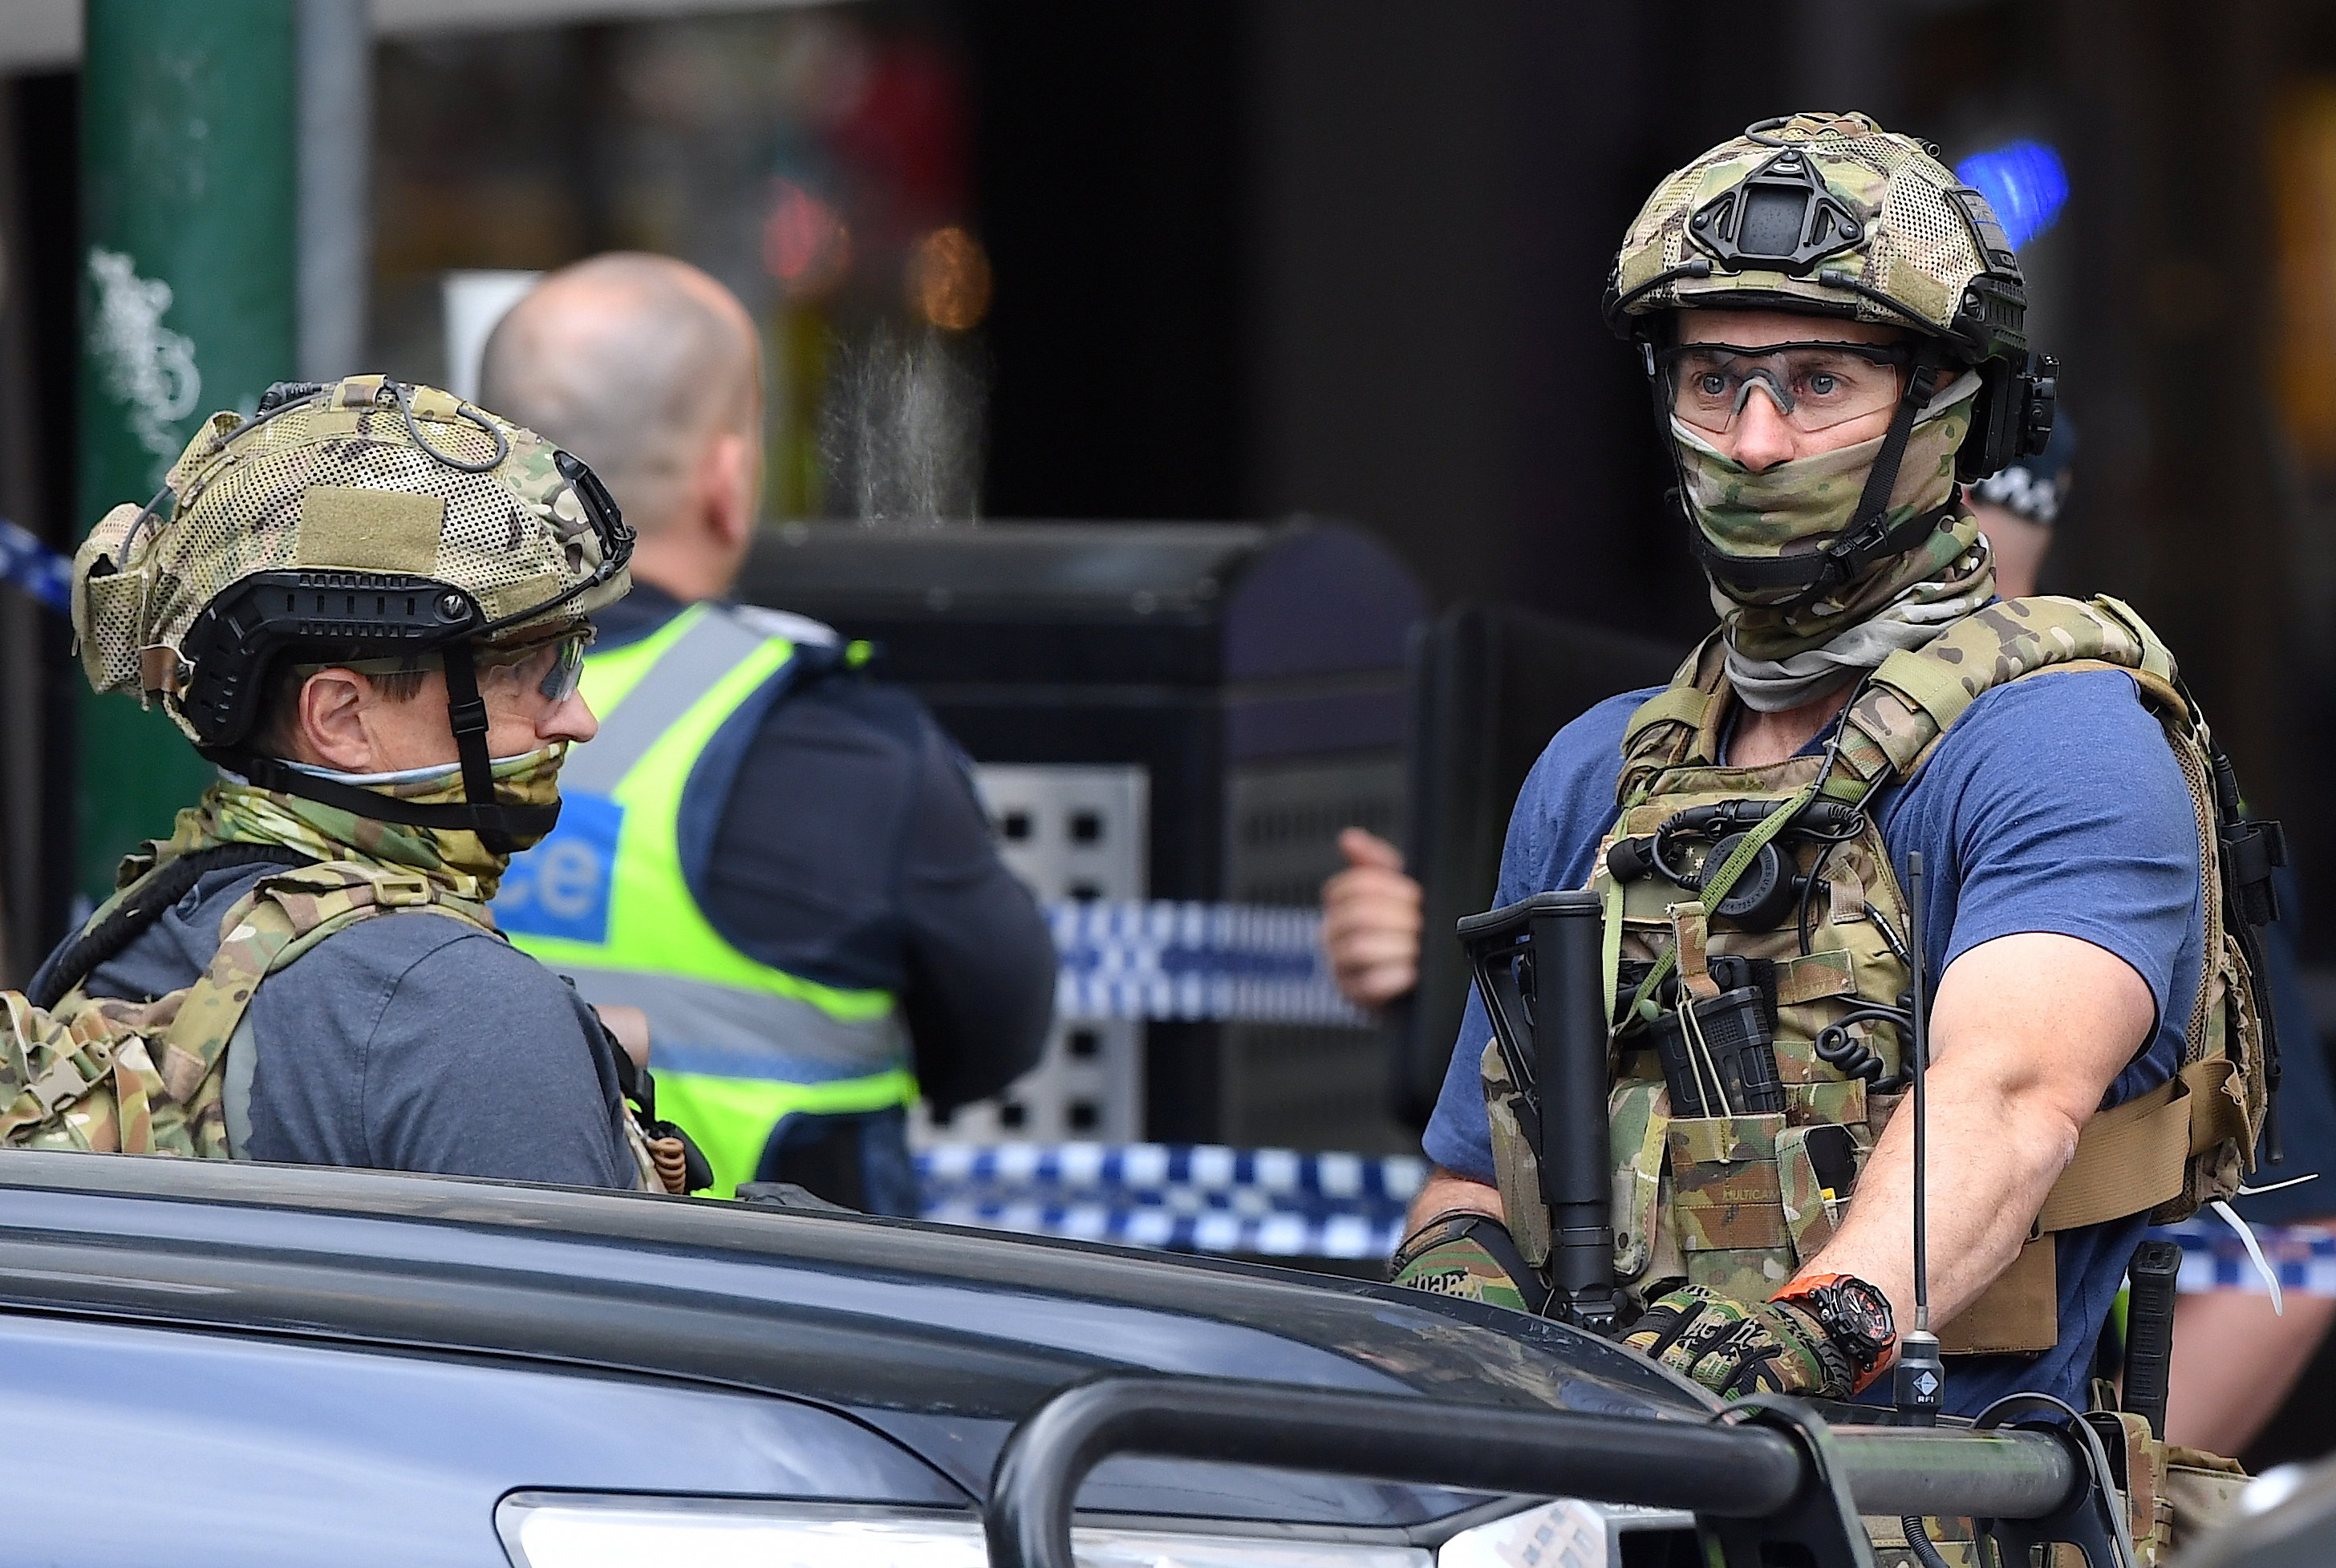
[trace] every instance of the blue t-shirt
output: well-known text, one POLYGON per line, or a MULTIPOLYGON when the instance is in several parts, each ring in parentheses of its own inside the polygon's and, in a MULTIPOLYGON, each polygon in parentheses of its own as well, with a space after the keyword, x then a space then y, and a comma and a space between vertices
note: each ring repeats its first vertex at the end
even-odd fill
MULTIPOLYGON (((2203 916, 2196 829, 2188 791, 2165 735, 2127 676, 2108 670, 2056 673, 1991 689, 1971 705, 1911 784, 1887 793, 1879 811, 1884 844, 1902 869, 1910 851, 1923 854, 1927 884, 1922 922, 1928 972, 1936 978, 1970 948, 2010 933, 2051 932, 2085 940, 2123 959, 2149 986, 2158 1018, 2149 1046, 2117 1078, 2103 1105, 2114 1105, 2164 1083, 2176 1067, 2200 972, 2203 916)), ((1650 689, 1609 699, 1558 733, 1523 785, 1506 837, 1495 908, 1540 891, 1584 887, 1597 846, 1614 820, 1623 730, 1650 689)), ((2008 1392, 2038 1390, 2080 1405, 2092 1352, 2145 1223, 2139 1216, 2057 1235, 2060 1343, 2039 1356, 1957 1358, 1950 1362, 1949 1411, 1971 1415, 2008 1392)), ((1438 1105, 1422 1142, 1430 1159, 1458 1174, 1489 1183, 1494 1181, 1478 1063, 1491 1030, 1481 999, 1472 993, 1438 1105)), ((1949 1192, 1961 1152, 1932 1145, 1931 1181, 1949 1192)))

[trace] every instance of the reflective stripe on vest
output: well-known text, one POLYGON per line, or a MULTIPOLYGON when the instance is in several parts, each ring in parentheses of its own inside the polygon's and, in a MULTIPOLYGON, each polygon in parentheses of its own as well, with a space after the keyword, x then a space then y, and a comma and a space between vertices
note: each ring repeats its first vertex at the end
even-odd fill
POLYGON ((856 1112, 909 1104, 916 1097, 902 1027, 891 992, 831 988, 757 961, 724 939, 701 911, 684 877, 677 833, 682 794, 696 765, 720 727, 795 657, 795 648, 711 605, 694 604, 640 642, 587 658, 582 691, 601 722, 597 738, 573 750, 562 772, 563 811, 558 831, 513 862, 494 911, 514 943, 575 981, 586 1000, 640 1006, 650 1018, 659 1114, 686 1126, 707 1155, 722 1195, 753 1177, 775 1122, 794 1112, 856 1112))

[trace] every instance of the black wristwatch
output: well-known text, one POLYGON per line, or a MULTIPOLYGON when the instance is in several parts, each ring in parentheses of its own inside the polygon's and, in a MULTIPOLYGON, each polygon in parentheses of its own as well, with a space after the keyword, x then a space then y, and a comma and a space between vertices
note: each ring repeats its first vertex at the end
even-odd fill
POLYGON ((1791 1302, 1811 1315, 1854 1365, 1860 1382, 1879 1366, 1898 1339, 1889 1300, 1878 1288, 1852 1275, 1828 1274, 1805 1277, 1792 1281, 1773 1299, 1791 1302))

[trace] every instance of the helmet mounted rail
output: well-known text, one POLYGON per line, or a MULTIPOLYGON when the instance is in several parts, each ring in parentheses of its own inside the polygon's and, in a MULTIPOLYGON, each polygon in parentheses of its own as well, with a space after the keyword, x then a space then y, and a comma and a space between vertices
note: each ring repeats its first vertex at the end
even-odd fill
POLYGON ((1787 144, 1738 183, 1726 189, 1695 211, 1689 225, 1695 239, 1719 265, 1738 271, 1748 263, 1796 274, 1805 273, 1815 261, 1861 243, 1864 229, 1855 214, 1825 186, 1804 149, 1787 144))

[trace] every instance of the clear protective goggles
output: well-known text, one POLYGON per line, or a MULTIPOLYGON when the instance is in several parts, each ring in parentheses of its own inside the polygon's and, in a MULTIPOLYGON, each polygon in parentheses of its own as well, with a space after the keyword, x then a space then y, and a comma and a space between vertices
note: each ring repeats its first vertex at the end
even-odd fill
POLYGON ((514 650, 509 657, 498 650, 481 650, 475 657, 482 677, 492 678, 501 676, 526 682, 531 678, 538 693, 555 707, 572 698, 579 688, 586 650, 593 636, 589 630, 579 630, 545 643, 514 650))
MULTIPOLYGON (((560 706, 574 696, 579 688, 586 652, 595 634, 587 628, 544 641, 512 647, 474 646, 472 659, 482 681, 512 681, 530 685, 550 706, 560 706)), ((410 673, 437 666, 443 656, 432 654, 304 664, 295 667, 302 677, 330 668, 342 668, 370 675, 410 673)))
POLYGON ((1756 388, 1767 395, 1786 422, 1804 433, 1822 431, 1858 418, 1891 410, 1901 397, 1913 353, 1907 346, 1796 341, 1752 348, 1723 344, 1688 344, 1660 351, 1656 360, 1668 405, 1680 421, 1704 431, 1723 434, 1734 424, 1756 388))

